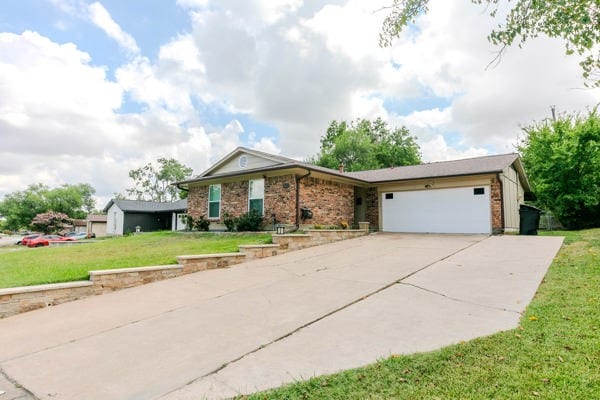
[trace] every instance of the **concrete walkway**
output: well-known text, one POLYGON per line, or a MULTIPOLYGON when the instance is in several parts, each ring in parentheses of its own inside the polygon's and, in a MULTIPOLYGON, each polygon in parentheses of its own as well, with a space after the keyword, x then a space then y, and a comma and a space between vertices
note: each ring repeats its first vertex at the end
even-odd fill
POLYGON ((392 354, 424 351, 517 326, 521 311, 528 305, 563 239, 546 237, 377 234, 238 265, 229 269, 207 271, 11 317, 0 321, 0 391, 7 391, 0 399, 185 399, 222 398, 278 386, 284 383, 367 364, 392 354))

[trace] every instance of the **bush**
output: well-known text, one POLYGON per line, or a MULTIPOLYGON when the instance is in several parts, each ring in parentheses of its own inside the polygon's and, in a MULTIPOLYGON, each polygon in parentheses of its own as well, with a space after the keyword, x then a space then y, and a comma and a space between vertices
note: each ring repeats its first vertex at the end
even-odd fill
POLYGON ((235 224, 238 231, 258 231, 262 230, 263 226, 263 217, 259 212, 255 210, 251 210, 251 211, 242 215, 235 219, 235 224))
POLYGON ((185 215, 184 217, 184 221, 186 225, 187 229, 187 230, 191 231, 194 227, 195 222, 194 218, 190 215, 185 215))
POLYGON ((201 215, 195 220, 194 224, 195 228, 199 231, 209 231, 210 221, 203 216, 201 215))
POLYGON ((236 218, 232 217, 229 213, 224 213, 224 217, 223 222, 228 232, 232 232, 235 231, 236 227, 236 218))

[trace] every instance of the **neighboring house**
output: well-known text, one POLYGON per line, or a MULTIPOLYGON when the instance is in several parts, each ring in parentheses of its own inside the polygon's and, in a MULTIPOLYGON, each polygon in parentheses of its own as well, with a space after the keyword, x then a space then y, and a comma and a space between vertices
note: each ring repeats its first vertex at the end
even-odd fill
POLYGON ((344 221, 352 225, 364 221, 369 222, 371 229, 393 232, 472 233, 498 233, 519 230, 519 207, 530 187, 520 158, 516 153, 359 172, 347 172, 325 168, 283 157, 240 147, 223 158, 199 176, 176 183, 179 188, 188 190, 188 214, 196 218, 201 215, 211 220, 211 229, 221 229, 224 215, 238 216, 253 208, 262 213, 269 224, 273 220, 288 225, 339 225, 344 221))
POLYGON ((101 237, 106 236, 107 220, 107 215, 101 214, 89 214, 87 217, 87 229, 86 231, 88 235, 92 235, 92 234, 96 237, 101 237))
POLYGON ((133 200, 128 200, 112 199, 103 210, 106 214, 106 235, 122 235, 126 233, 134 233, 137 231, 145 232, 163 230, 181 230, 185 229, 184 216, 187 209, 187 200, 185 199, 174 202, 157 202, 133 200))
POLYGON ((85 233, 86 231, 86 224, 87 226, 86 220, 82 219, 73 219, 72 222, 72 231, 80 233, 85 233))

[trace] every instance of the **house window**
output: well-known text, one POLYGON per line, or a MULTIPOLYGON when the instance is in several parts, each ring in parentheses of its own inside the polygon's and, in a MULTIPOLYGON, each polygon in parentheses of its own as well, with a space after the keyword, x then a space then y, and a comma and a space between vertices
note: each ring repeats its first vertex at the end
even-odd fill
POLYGON ((385 193, 385 199, 392 199, 394 198, 393 193, 385 193))
POLYGON ((260 215, 264 215, 264 179, 249 180, 249 205, 248 207, 249 211, 254 210, 258 211, 260 215))
POLYGON ((215 185, 209 185, 209 201, 208 218, 218 219, 220 216, 221 189, 221 184, 215 185))

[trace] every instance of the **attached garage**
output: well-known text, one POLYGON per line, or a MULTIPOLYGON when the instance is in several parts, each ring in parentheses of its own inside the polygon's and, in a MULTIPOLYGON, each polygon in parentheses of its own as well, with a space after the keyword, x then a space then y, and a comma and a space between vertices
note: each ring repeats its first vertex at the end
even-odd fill
POLYGON ((476 186, 470 187, 410 191, 387 192, 381 193, 382 230, 389 232, 447 233, 481 233, 488 234, 492 233, 492 224, 490 186, 476 186))
POLYGON ((526 193, 530 193, 530 187, 518 154, 505 154, 460 160, 448 161, 349 173, 353 177, 366 181, 375 186, 376 194, 370 189, 365 189, 366 206, 365 219, 381 230, 387 232, 443 233, 476 234, 494 234, 508 232, 519 232, 519 206, 524 202, 526 193))

